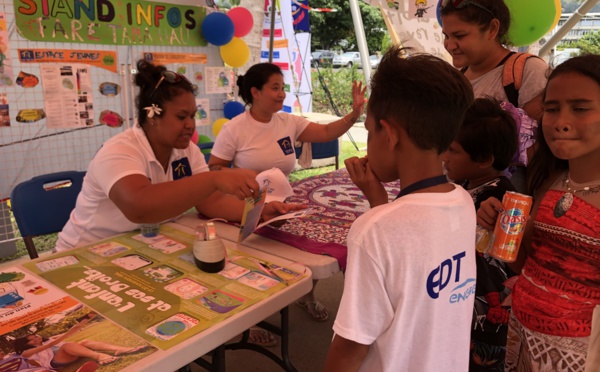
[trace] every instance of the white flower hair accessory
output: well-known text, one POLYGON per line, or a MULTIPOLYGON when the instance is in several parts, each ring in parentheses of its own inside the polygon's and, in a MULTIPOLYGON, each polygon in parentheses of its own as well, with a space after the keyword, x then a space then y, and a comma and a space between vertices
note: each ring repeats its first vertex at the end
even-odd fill
POLYGON ((149 118, 153 118, 156 114, 156 116, 160 116, 162 110, 160 107, 153 103, 152 105, 144 108, 147 112, 147 117, 149 118))

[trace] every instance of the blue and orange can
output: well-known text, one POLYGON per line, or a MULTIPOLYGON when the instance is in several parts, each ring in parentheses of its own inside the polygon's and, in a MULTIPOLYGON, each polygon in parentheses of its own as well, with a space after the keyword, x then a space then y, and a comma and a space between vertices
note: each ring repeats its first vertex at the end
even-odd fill
POLYGON ((505 193, 502 203, 503 205, 503 210, 498 217, 494 231, 494 238, 491 249, 488 254, 495 258, 507 262, 513 262, 517 259, 518 253, 532 205, 532 197, 527 195, 509 191, 505 193))

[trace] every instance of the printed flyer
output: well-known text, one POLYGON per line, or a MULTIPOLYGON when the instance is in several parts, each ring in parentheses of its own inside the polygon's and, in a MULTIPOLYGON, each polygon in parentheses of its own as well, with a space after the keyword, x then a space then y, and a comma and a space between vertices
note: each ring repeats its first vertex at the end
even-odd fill
POLYGON ((144 237, 138 232, 129 233, 101 241, 94 244, 23 264, 26 268, 65 291, 71 296, 157 347, 164 350, 174 346, 273 294, 305 276, 305 267, 296 263, 294 267, 283 267, 256 259, 238 251, 227 250, 228 262, 221 272, 214 274, 203 273, 195 266, 191 252, 194 237, 169 226, 161 226, 158 236, 150 238, 144 237))
POLYGON ((119 370, 151 354, 157 350, 139 337, 125 330, 101 316, 62 291, 40 279, 20 269, 11 267, 0 270, 0 356, 0 371, 33 370, 31 371, 53 370, 73 372, 85 365, 95 365, 98 371, 119 370), (78 343, 81 347, 91 350, 95 358, 81 358, 54 369, 47 354, 50 351, 56 353, 62 348, 68 353, 68 348, 64 343, 78 343), (40 346, 47 346, 46 350, 40 350, 40 346))

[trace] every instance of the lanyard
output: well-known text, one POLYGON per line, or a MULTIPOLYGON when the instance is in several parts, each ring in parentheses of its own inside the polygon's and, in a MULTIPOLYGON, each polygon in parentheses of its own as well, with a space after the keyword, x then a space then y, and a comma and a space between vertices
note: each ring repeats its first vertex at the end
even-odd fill
POLYGON ((414 183, 404 188, 400 188, 402 189, 395 199, 399 199, 401 197, 419 190, 427 188, 446 183, 448 182, 445 175, 440 175, 421 180, 414 183))

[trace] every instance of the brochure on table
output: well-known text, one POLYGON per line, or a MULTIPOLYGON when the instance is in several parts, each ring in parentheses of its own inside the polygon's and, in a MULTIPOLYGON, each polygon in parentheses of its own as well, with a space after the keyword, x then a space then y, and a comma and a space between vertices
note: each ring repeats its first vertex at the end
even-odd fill
MULTIPOLYGON (((34 334, 47 338, 58 337, 76 326, 81 329, 72 332, 64 341, 80 342, 84 340, 107 343, 131 351, 121 355, 114 363, 120 368, 130 365, 158 350, 151 346, 141 338, 134 335, 106 319, 61 290, 41 279, 25 271, 15 267, 0 268, 0 351, 5 355, 0 362, 0 371, 15 370, 22 370, 35 367, 39 363, 37 354, 26 358, 16 353, 14 347, 14 340, 34 334)), ((85 362, 84 358, 60 370, 66 372, 75 370, 85 362)), ((36 370, 41 370, 38 365, 36 370)))
POLYGON ((146 238, 136 232, 124 234, 84 247, 54 255, 50 258, 27 262, 24 266, 113 321, 161 349, 167 349, 233 315, 273 294, 305 276, 305 266, 284 267, 258 260, 238 251, 228 250, 228 260, 224 270, 216 274, 204 273, 195 266, 192 254, 193 236, 169 226, 161 226, 158 237, 146 238))

